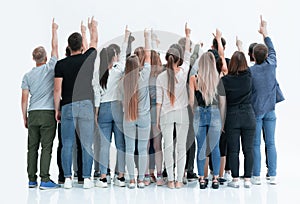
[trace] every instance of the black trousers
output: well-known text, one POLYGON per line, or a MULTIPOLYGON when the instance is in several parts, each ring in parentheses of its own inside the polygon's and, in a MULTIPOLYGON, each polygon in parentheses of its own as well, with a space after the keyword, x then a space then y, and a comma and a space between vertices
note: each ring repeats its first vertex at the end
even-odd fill
POLYGON ((227 109, 226 119, 225 126, 225 131, 227 138, 228 151, 227 154, 230 164, 233 178, 239 177, 239 165, 240 139, 241 141, 243 154, 244 154, 244 178, 250 178, 251 176, 253 165, 253 143, 255 132, 256 126, 256 122, 254 112, 251 104, 241 104, 234 106, 228 106, 227 109))
POLYGON ((190 106, 188 106, 189 123, 188 136, 187 134, 186 148, 187 152, 186 153, 186 163, 185 168, 188 173, 193 173, 194 167, 195 153, 196 149, 195 140, 195 135, 193 125, 193 115, 192 110, 190 106))
MULTIPOLYGON (((60 182, 64 182, 65 180, 64 174, 62 166, 61 152, 62 148, 61 131, 61 123, 58 123, 58 140, 57 157, 57 163, 59 170, 58 181, 60 182)), ((82 177, 82 154, 81 143, 77 133, 76 131, 76 135, 77 153, 77 163, 78 171, 77 173, 78 177, 78 181, 82 181, 84 180, 82 177)))

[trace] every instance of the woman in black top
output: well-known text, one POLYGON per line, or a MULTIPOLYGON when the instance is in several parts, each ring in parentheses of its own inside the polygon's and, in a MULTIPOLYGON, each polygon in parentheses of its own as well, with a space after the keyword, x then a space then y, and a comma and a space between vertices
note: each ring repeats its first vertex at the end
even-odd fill
POLYGON ((224 76, 222 80, 225 89, 227 104, 227 110, 225 126, 225 130, 227 138, 228 152, 228 157, 231 167, 233 180, 227 185, 235 188, 239 188, 239 162, 240 140, 241 139, 244 158, 244 188, 251 188, 251 183, 250 181, 253 164, 253 142, 256 125, 254 112, 251 103, 251 94, 252 82, 250 70, 249 70, 245 56, 243 52, 236 51, 232 56, 228 68, 228 75, 224 76))
MULTIPOLYGON (((198 74, 191 77, 189 82, 190 92, 190 103, 191 107, 194 107, 194 129, 197 141, 197 163, 200 189, 206 189, 207 183, 204 179, 204 169, 207 152, 211 152, 212 162, 214 169, 220 169, 220 159, 219 140, 224 122, 225 108, 225 104, 226 100, 224 90, 221 89, 219 74, 216 69, 215 56, 210 52, 206 52, 201 57, 199 61, 199 67, 198 74), (208 148, 207 145, 206 138, 208 141, 208 148), (194 106, 194 101, 196 102, 194 106)), ((219 184, 218 179, 219 175, 219 171, 215 171, 212 183, 212 188, 216 189, 219 188, 219 184)))

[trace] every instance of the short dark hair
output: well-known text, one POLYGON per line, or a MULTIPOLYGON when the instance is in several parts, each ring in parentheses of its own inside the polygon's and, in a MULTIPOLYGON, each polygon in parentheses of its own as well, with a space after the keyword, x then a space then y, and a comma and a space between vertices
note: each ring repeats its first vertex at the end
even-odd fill
POLYGON ((81 49, 82 47, 82 37, 80 33, 76 32, 72 34, 71 34, 68 39, 68 46, 71 50, 72 51, 77 51, 81 49))
POLYGON ((110 44, 107 48, 109 49, 110 48, 114 49, 117 55, 119 55, 121 51, 120 48, 120 46, 116 44, 110 44))
MULTIPOLYGON (((215 37, 213 40, 213 46, 217 51, 218 49, 218 43, 215 37)), ((225 49, 226 41, 223 37, 221 37, 221 41, 224 49, 225 49)))
POLYGON ((262 44, 258 44, 254 46, 253 51, 253 55, 255 59, 255 62, 258 64, 262 64, 265 60, 267 58, 268 52, 268 47, 267 49, 266 45, 262 44))
POLYGON ((250 58, 250 61, 254 61, 255 59, 253 57, 253 49, 257 44, 258 43, 254 43, 250 44, 250 45, 248 49, 248 54, 250 58))
POLYGON ((235 51, 230 60, 230 62, 228 68, 228 74, 233 75, 238 75, 240 71, 241 72, 244 71, 248 69, 247 61, 245 56, 243 52, 237 51, 235 51))

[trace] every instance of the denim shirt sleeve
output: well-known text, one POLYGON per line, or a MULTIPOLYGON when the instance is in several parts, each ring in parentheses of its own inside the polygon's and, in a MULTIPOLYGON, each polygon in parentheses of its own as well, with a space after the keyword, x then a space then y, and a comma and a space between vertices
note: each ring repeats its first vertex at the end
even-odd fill
POLYGON ((266 58, 267 63, 272 64, 276 67, 277 67, 277 63, 276 54, 273 44, 270 37, 266 37, 264 40, 266 45, 268 49, 268 55, 267 60, 266 58))

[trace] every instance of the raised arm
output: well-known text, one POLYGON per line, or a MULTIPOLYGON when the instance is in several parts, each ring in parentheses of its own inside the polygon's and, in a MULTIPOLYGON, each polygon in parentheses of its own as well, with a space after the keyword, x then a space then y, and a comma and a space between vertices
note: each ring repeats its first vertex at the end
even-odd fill
POLYGON ((268 37, 267 26, 267 22, 263 20, 262 15, 260 15, 260 26, 258 31, 263 37, 263 39, 265 43, 268 48, 268 59, 267 57, 268 62, 276 65, 277 64, 276 53, 272 42, 269 36, 268 37))
POLYGON ((82 44, 83 50, 82 49, 83 54, 88 48, 88 45, 86 33, 86 27, 83 23, 83 21, 81 21, 81 26, 80 26, 82 38, 82 44))
POLYGON ((90 43, 89 48, 93 48, 97 49, 98 39, 98 33, 97 26, 98 24, 96 20, 94 20, 94 17, 92 17, 90 22, 90 19, 88 19, 88 27, 90 34, 90 43))
MULTIPOLYGON (((185 25, 185 35, 186 41, 184 53, 183 65, 181 66, 184 70, 184 73, 187 75, 189 71, 190 65, 190 56, 191 58, 190 49, 190 39, 191 29, 187 26, 187 22, 185 25)), ((187 77, 186 78, 187 80, 187 77)))
POLYGON ((218 51, 220 58, 221 56, 223 66, 222 67, 222 72, 226 74, 228 73, 227 65, 224 54, 224 48, 221 40, 222 36, 222 34, 220 30, 218 29, 216 29, 216 32, 215 37, 218 43, 218 51))
POLYGON ((146 29, 144 30, 145 46, 145 63, 149 63, 150 65, 151 61, 151 55, 150 40, 151 40, 150 36, 150 32, 146 29))
POLYGON ((155 30, 151 29, 151 43, 152 49, 156 51, 157 53, 158 51, 158 46, 160 43, 160 42, 157 35, 154 31, 155 30))
MULTIPOLYGON (((125 67, 127 52, 129 48, 128 49, 129 43, 128 45, 129 41, 129 37, 131 33, 128 29, 128 27, 126 24, 125 30, 124 41, 123 41, 120 54, 119 63, 121 71, 124 72, 125 68, 125 67)), ((131 52, 131 42, 130 44, 130 54, 131 52)))
POLYGON ((52 37, 51 46, 52 44, 51 56, 53 56, 57 58, 58 58, 58 39, 57 32, 58 26, 55 22, 53 17, 52 24, 52 37))

